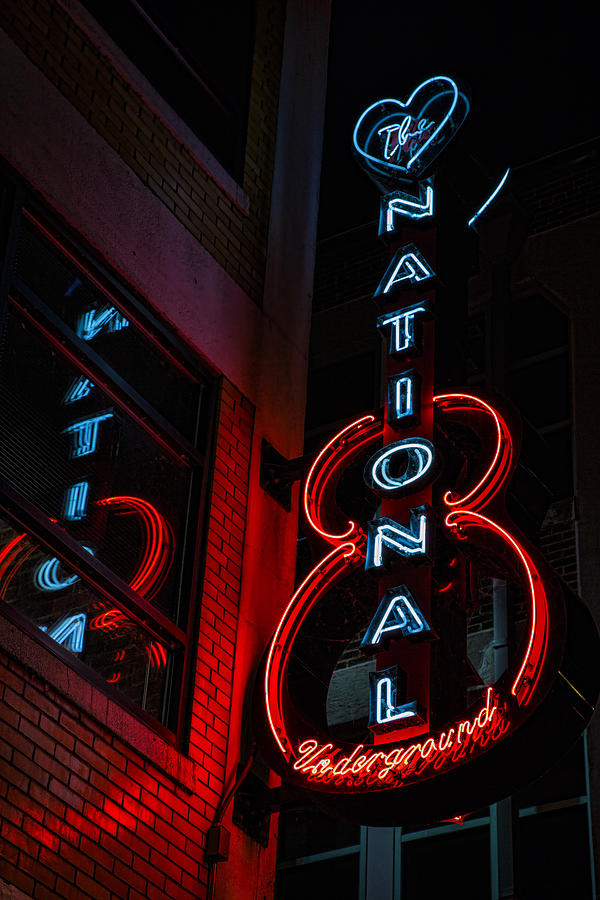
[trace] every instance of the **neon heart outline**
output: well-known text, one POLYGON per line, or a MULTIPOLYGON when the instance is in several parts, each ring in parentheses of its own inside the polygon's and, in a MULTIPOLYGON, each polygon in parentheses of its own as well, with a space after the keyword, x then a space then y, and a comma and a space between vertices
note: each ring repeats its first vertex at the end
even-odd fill
POLYGON ((353 132, 353 143, 357 152, 367 160, 380 166, 407 174, 410 168, 435 139, 451 117, 458 103, 459 93, 457 83, 447 76, 434 76, 418 85, 405 103, 391 97, 377 101, 367 108, 360 117, 353 132), (383 104, 389 103, 399 106, 402 110, 406 110, 420 91, 433 82, 445 82, 453 87, 453 99, 449 110, 437 128, 428 139, 409 160, 405 166, 400 166, 373 156, 360 147, 357 140, 357 133, 365 117, 375 108, 383 104))

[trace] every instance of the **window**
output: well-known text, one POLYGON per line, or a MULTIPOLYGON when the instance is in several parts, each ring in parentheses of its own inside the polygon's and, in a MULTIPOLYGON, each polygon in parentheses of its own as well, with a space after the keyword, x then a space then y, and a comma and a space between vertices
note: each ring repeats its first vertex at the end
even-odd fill
POLYGON ((145 717, 168 738, 181 731, 184 712, 183 695, 193 617, 190 602, 197 579, 197 545, 209 439, 211 384, 184 347, 178 346, 145 308, 82 250, 76 250, 57 226, 49 227, 35 206, 27 202, 14 222, 6 261, 0 323, 0 602, 2 612, 116 698, 145 717))
POLYGON ((189 3, 185 0, 85 0, 84 5, 166 101, 196 134, 232 176, 241 180, 248 109, 255 12, 254 3, 246 0, 232 4, 189 3))

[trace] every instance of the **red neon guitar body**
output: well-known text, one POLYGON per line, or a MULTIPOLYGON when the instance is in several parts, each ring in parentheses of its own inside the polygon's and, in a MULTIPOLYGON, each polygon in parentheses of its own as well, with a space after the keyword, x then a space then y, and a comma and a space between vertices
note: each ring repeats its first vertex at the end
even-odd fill
MULTIPOLYGON (((472 475, 462 472, 459 487, 445 484, 443 470, 433 491, 437 530, 452 551, 453 572, 464 571, 470 560, 485 561, 485 571, 518 587, 526 601, 526 630, 520 651, 498 682, 482 686, 478 700, 442 722, 432 714, 423 727, 353 741, 340 739, 327 725, 326 692, 298 687, 295 643, 305 641, 302 630, 315 621, 317 608, 349 579, 355 584, 365 560, 366 542, 364 523, 349 522, 341 529, 328 524, 340 519, 333 506, 338 477, 354 458, 382 443, 383 424, 368 416, 347 427, 326 446, 311 469, 304 492, 306 513, 311 526, 332 547, 299 587, 283 615, 265 660, 263 681, 267 732, 266 748, 271 764, 288 782, 338 813, 370 825, 425 822, 462 814, 505 795, 541 774, 572 742, 589 720, 598 690, 597 667, 585 662, 596 658, 600 643, 588 610, 558 578, 541 555, 508 520, 504 495, 516 463, 516 427, 509 428, 507 417, 489 403, 466 393, 453 392, 434 397, 435 416, 442 432, 453 422, 487 434, 488 460, 480 459, 472 475)), ((459 576, 432 590, 432 605, 459 606, 466 581, 459 576)), ((335 668, 336 656, 320 667, 320 679, 335 668)), ((402 660, 404 642, 397 641, 396 655, 402 660)), ((398 581, 405 577, 402 572, 393 574, 398 581)))

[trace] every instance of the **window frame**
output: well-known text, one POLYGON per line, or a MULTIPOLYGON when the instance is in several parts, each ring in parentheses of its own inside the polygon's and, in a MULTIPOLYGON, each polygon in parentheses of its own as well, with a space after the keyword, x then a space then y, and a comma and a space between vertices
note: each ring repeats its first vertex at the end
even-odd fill
POLYGON ((170 647, 182 650, 177 683, 169 685, 172 728, 168 726, 105 681, 101 675, 39 629, 36 624, 6 602, 0 599, 0 616, 6 619, 137 719, 155 732, 167 743, 183 751, 188 741, 199 615, 201 583, 205 564, 209 495, 214 465, 216 430, 215 424, 218 376, 164 323, 148 302, 108 268, 74 231, 62 222, 28 186, 3 165, 0 169, 0 328, 10 307, 31 323, 43 340, 93 378, 157 444, 190 467, 190 484, 184 530, 184 552, 179 571, 184 584, 182 595, 187 599, 187 617, 181 627, 116 575, 108 566, 84 550, 79 542, 0 477, 0 508, 44 548, 64 562, 93 591, 127 613, 135 624, 170 647), (14 264, 20 227, 26 220, 64 261, 76 269, 116 307, 125 310, 127 317, 162 356, 203 388, 195 434, 202 434, 202 449, 181 434, 94 350, 75 335, 43 301, 14 275, 14 264))

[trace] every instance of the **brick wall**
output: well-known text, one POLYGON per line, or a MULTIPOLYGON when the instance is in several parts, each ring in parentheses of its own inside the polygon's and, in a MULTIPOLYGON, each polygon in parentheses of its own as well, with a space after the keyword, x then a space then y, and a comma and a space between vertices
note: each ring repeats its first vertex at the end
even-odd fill
POLYGON ((5 0, 0 6, 0 26, 135 173, 245 291, 257 302, 261 300, 264 275, 271 181, 274 157, 282 46, 283 10, 279 0, 261 0, 257 5, 257 36, 252 70, 247 142, 242 186, 250 201, 249 216, 238 207, 160 117, 135 90, 57 0, 5 0))
POLYGON ((197 667, 193 700, 189 752, 184 756, 163 743, 163 757, 153 756, 153 733, 129 717, 132 728, 148 731, 147 752, 142 753, 126 739, 127 727, 119 734, 95 718, 43 677, 49 654, 40 648, 36 669, 0 650, 0 876, 35 899, 104 900, 197 900, 205 895, 207 875, 204 859, 204 839, 223 790, 247 498, 254 407, 231 385, 224 381, 220 395, 214 484, 206 537, 207 551, 206 573, 202 589, 197 667))
POLYGON ((221 395, 219 417, 220 424, 217 443, 207 541, 207 555, 202 600, 195 692, 194 712, 191 725, 190 754, 201 762, 206 770, 205 795, 212 806, 216 807, 222 793, 227 741, 239 599, 241 586, 241 567, 248 494, 248 483, 254 410, 252 406, 229 382, 224 382, 221 395))

